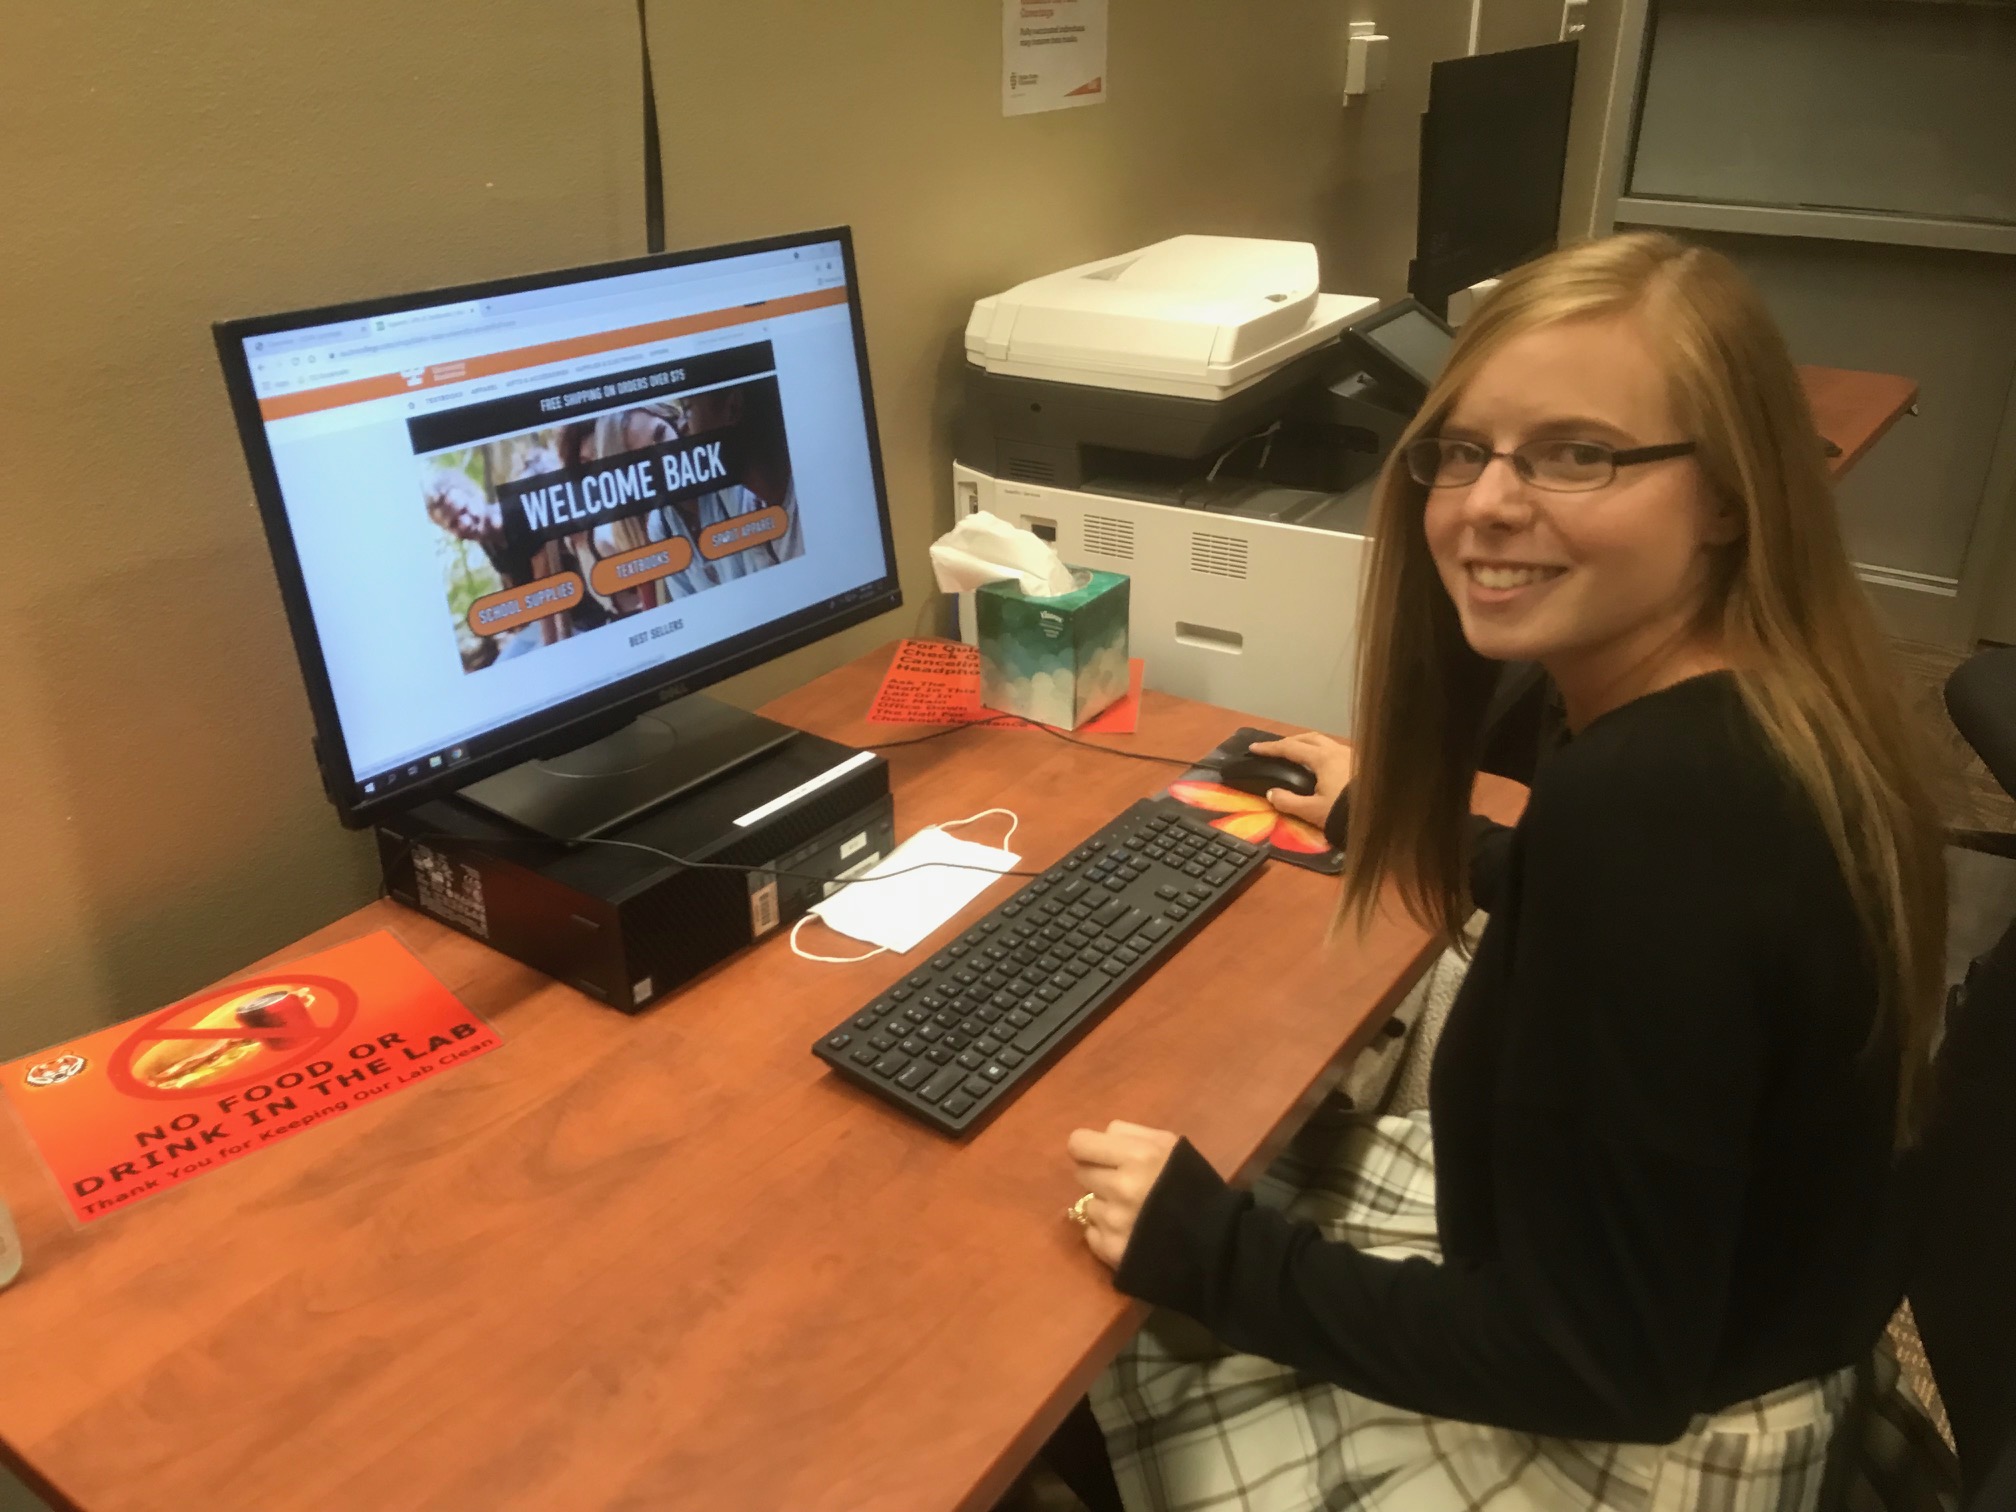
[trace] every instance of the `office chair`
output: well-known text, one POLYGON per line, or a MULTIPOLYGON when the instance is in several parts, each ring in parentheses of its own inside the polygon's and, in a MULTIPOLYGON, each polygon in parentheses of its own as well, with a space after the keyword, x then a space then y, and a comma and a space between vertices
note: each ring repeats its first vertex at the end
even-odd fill
MULTIPOLYGON (((1938 1055, 1938 1098, 1920 1159, 1926 1215, 1906 1285, 1928 1362, 1948 1412, 1968 1508, 2016 1507, 2016 1177, 2016 980, 2016 921, 2012 921, 1989 950, 1975 959, 1949 997, 1946 1033, 1938 1055)), ((1944 690, 1950 718, 2005 791, 2016 797, 2016 647, 1978 652, 1951 675, 1944 690)), ((1953 844, 2016 858, 2016 835, 1956 830, 1953 844)))

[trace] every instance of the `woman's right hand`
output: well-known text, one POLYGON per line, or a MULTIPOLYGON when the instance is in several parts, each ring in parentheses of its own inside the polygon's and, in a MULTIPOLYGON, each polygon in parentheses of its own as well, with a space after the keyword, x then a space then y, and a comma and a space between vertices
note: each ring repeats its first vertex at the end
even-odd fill
POLYGON ((1323 829, 1335 802, 1351 779, 1356 764, 1353 747, 1323 734, 1306 732, 1276 740, 1253 743, 1249 748, 1250 754, 1288 759, 1312 770, 1317 783, 1315 793, 1304 797, 1281 789, 1269 795, 1275 809, 1323 829))

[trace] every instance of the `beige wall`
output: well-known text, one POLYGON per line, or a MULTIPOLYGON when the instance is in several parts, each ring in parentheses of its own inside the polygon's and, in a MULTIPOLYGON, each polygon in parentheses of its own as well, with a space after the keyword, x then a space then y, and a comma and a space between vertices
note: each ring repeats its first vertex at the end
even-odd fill
MULTIPOLYGON (((173 7, 77 1, 16 9, 0 64, 0 153, 11 187, 0 231, 0 419, 7 451, 0 511, 18 566, 0 603, 0 889, 0 1057, 172 998, 364 901, 374 886, 362 842, 335 826, 306 753, 310 722, 207 335, 211 319, 624 255, 641 251, 636 65, 628 0, 552 5, 522 0, 218 0, 173 7)), ((1026 276, 1186 230, 1317 239, 1334 289, 1397 293, 1412 243, 1415 138, 1429 60, 1463 49, 1465 0, 1112 0, 1111 104, 1010 121, 999 113, 997 0, 876 0, 843 8, 786 0, 658 0, 652 12, 665 140, 669 239, 689 245, 846 220, 854 225, 908 610, 741 679, 730 695, 751 702, 934 617, 923 546, 945 520, 946 429, 964 315, 974 298, 1026 276), (1396 40, 1388 89, 1340 110, 1340 38, 1351 15, 1380 18, 1396 40)))

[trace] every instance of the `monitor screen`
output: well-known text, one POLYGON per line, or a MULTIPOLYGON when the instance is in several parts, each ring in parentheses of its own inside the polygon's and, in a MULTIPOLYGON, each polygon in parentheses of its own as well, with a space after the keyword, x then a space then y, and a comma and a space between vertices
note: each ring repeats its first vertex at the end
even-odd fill
POLYGON ((1502 274, 1556 246, 1579 43, 1568 41, 1435 62, 1431 69, 1429 105, 1422 119, 1416 258, 1409 271, 1409 293, 1438 314, 1446 314, 1447 296, 1478 281, 1502 274))
POLYGON ((1431 386, 1440 373, 1454 342, 1453 335, 1447 327, 1410 302, 1391 317, 1369 325, 1362 331, 1363 337, 1412 374, 1424 388, 1431 386))
POLYGON ((827 232, 220 325, 218 340, 316 718, 320 764, 338 810, 351 823, 502 769, 569 729, 649 707, 893 607, 898 597, 849 236, 827 232))

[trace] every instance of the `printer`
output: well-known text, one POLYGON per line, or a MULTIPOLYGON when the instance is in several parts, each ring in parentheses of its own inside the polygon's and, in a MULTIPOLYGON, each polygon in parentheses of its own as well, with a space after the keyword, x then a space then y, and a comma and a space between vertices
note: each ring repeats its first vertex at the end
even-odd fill
MULTIPOLYGON (((953 471, 955 517, 983 509, 1054 542, 1065 562, 1129 574, 1131 653, 1145 659, 1147 686, 1347 737, 1351 733, 1358 605, 1373 488, 1383 462, 1439 371, 1452 340, 1449 327, 1417 303, 1320 292, 1317 251, 1309 243, 1190 235, 1032 280, 976 303, 969 322, 953 471)), ((961 596, 961 637, 975 639, 971 594, 961 596)))

